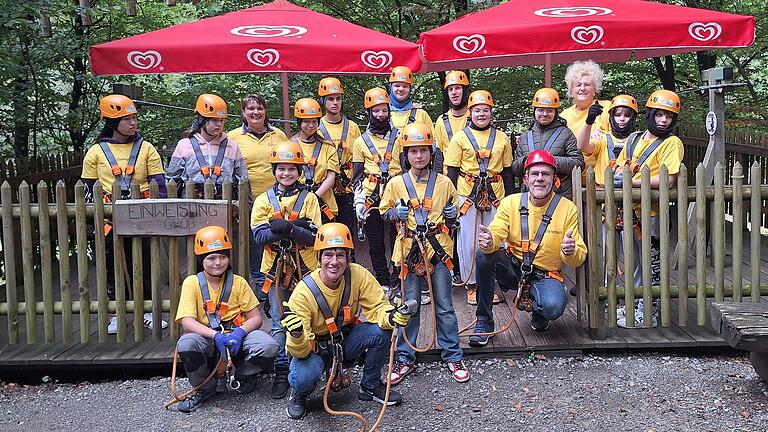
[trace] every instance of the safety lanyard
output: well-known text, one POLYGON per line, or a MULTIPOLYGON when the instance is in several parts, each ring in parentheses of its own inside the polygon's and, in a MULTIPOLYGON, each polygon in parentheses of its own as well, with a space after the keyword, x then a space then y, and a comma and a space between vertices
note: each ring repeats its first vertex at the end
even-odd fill
MULTIPOLYGON (((543 149, 549 151, 554 144, 554 143, 560 135, 566 128, 565 126, 560 126, 555 129, 550 137, 544 145, 543 149)), ((529 147, 532 150, 537 149, 537 144, 534 139, 533 129, 529 129, 527 133, 527 139, 529 147)))
POLYGON ((640 141, 642 134, 641 132, 634 132, 627 141, 626 150, 626 155, 628 155, 628 160, 632 168, 633 173, 636 173, 640 168, 665 139, 666 138, 659 137, 650 144, 640 156, 638 160, 633 165, 632 162, 634 155, 635 146, 639 140, 640 141))
MULTIPOLYGON (((316 170, 318 157, 322 148, 323 142, 316 138, 312 153, 310 160, 303 164, 303 173, 305 177, 305 183, 308 187, 312 187, 314 184, 314 175, 316 170)), ((299 138, 296 136, 291 139, 299 145, 299 138)))
MULTIPOLYGON (((267 196, 269 201, 273 208, 273 218, 278 219, 284 218, 286 217, 281 208, 281 204, 275 192, 275 186, 267 190, 267 196)), ((298 219, 300 213, 306 198, 308 191, 304 189, 300 191, 291 211, 288 214, 287 219, 290 221, 294 221, 298 219)))
POLYGON ((423 227, 425 233, 428 219, 428 215, 432 207, 432 198, 436 183, 437 175, 434 171, 430 170, 430 172, 423 200, 419 200, 416 189, 414 185, 409 172, 404 173, 402 176, 409 198, 409 206, 414 209, 414 215, 417 227, 417 233, 419 227, 423 227))
MULTIPOLYGON (((344 115, 342 130, 339 143, 337 147, 337 155, 339 160, 339 164, 342 164, 344 150, 348 147, 347 140, 349 129, 349 122, 348 118, 344 115)), ((319 125, 319 129, 324 138, 329 141, 334 142, 325 124, 321 120, 319 125)))
POLYGON ((332 339, 338 338, 341 334, 341 327, 346 324, 350 323, 352 318, 352 309, 349 301, 351 294, 351 273, 349 267, 345 270, 344 277, 344 285, 341 302, 338 312, 335 317, 325 297, 316 281, 312 278, 311 274, 306 275, 302 280, 308 287, 312 293, 325 320, 325 324, 332 339))
POLYGON ((525 273, 530 273, 533 269, 533 263, 549 224, 561 198, 560 195, 555 194, 549 204, 543 216, 534 238, 533 242, 529 242, 528 209, 528 192, 523 192, 521 198, 520 210, 521 222, 521 233, 522 253, 523 257, 522 261, 521 270, 525 273))
POLYGON ((108 145, 107 141, 101 141, 99 144, 107 160, 111 167, 112 172, 116 179, 121 180, 121 191, 129 191, 132 177, 135 171, 135 165, 141 148, 143 143, 143 137, 139 137, 133 142, 130 155, 125 169, 121 169, 114 155, 108 145))
POLYGON ((372 141, 368 131, 362 134, 362 138, 365 143, 375 162, 383 175, 388 174, 390 162, 392 158, 392 153, 399 130, 393 127, 390 131, 388 142, 383 157, 380 156, 372 141))
POLYGON ((232 290, 233 282, 233 272, 230 270, 226 272, 224 286, 217 304, 214 304, 211 298, 205 273, 201 271, 197 275, 199 285, 203 301, 204 308, 208 317, 209 327, 213 329, 219 329, 222 325, 221 318, 228 312, 228 301, 232 290))
POLYGON ((490 134, 485 149, 480 150, 477 140, 470 127, 466 127, 463 129, 475 151, 478 162, 480 175, 487 173, 492 150, 495 143, 496 131, 495 127, 490 127, 490 134))
MULTIPOLYGON (((217 180, 221 175, 223 162, 228 141, 226 137, 219 143, 219 149, 214 162, 213 171, 211 173, 211 169, 204 156, 198 140, 192 135, 189 139, 196 156, 203 177, 210 177, 215 184, 217 180)), ((211 144, 209 143, 209 148, 211 144)))

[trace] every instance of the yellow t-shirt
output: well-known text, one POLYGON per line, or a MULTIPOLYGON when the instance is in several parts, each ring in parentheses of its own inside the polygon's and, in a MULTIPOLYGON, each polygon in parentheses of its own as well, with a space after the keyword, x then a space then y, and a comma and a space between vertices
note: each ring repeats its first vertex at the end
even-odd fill
POLYGON ((352 146, 356 139, 362 135, 358 125, 353 121, 349 120, 348 133, 345 141, 342 142, 341 136, 343 131, 343 121, 336 123, 332 123, 321 117, 321 122, 326 128, 337 151, 337 157, 340 144, 343 149, 341 157, 339 161, 340 167, 348 179, 352 179, 352 146))
MULTIPOLYGON (((409 171, 392 179, 385 188, 379 207, 382 214, 389 209, 395 207, 401 198, 409 202, 409 195, 403 179, 403 175, 410 176, 418 198, 423 202, 427 185, 426 183, 418 183, 415 178, 409 171)), ((428 224, 438 224, 444 222, 443 210, 449 199, 453 197, 453 203, 457 206, 456 191, 450 179, 444 175, 438 173, 432 198, 432 209, 428 215, 428 224)), ((408 238, 403 239, 399 231, 392 254, 392 259, 397 266, 401 266, 401 257, 408 254, 411 249, 412 239, 408 238)), ((453 240, 450 233, 440 233, 435 236, 445 252, 452 256, 453 246, 453 240)), ((416 221, 413 208, 410 210, 406 225, 409 230, 416 231, 416 221)), ((434 251, 427 241, 426 246, 428 259, 432 259, 434 251)))
MULTIPOLYGON (((395 112, 390 106, 390 115, 392 124, 397 128, 401 129, 407 125, 410 115, 410 110, 402 112, 395 112)), ((413 121, 416 123, 422 123, 428 125, 431 129, 433 126, 433 122, 430 117, 428 113, 424 110, 420 108, 416 108, 415 120, 413 121)))
MULTIPOLYGON (((268 224, 272 218, 274 213, 274 209, 268 198, 267 192, 264 192, 255 199, 252 209, 251 218, 251 228, 264 224, 268 224)), ((322 224, 319 204, 316 195, 310 192, 306 197, 302 207, 298 214, 299 218, 306 217, 312 220, 315 225, 319 226, 322 224)), ((314 250, 309 246, 300 250, 300 254, 304 263, 310 271, 317 268, 318 264, 314 250)), ((279 197, 280 205, 284 217, 287 217, 293 209, 299 194, 295 194, 289 197, 279 197)), ((276 252, 266 249, 264 249, 260 272, 268 273, 276 257, 276 252)))
POLYGON ((451 130, 453 135, 465 128, 469 122, 469 110, 466 110, 464 114, 457 117, 449 111, 439 116, 435 123, 434 132, 435 141, 438 148, 445 154, 452 137, 449 137, 445 126, 444 119, 448 117, 451 130))
MULTIPOLYGON (((560 271, 564 265, 574 268, 579 266, 585 261, 587 252, 585 244, 578 230, 578 218, 576 206, 573 202, 563 197, 558 204, 551 221, 544 235, 533 264, 540 269, 548 271, 560 271), (576 243, 575 253, 567 257, 562 254, 561 249, 562 240, 569 229, 574 231, 572 236, 576 243)), ((522 194, 518 193, 507 197, 501 201, 494 219, 488 227, 492 234, 494 244, 488 249, 480 249, 484 253, 492 253, 498 250, 504 240, 512 249, 513 256, 522 260, 521 218, 519 209, 522 194)), ((538 228, 552 198, 543 207, 537 207, 528 202, 529 215, 528 220, 529 233, 528 237, 530 242, 534 241, 538 228)))
MULTIPOLYGON (((448 147, 445 157, 445 165, 449 167, 458 167, 461 171, 477 176, 480 171, 476 153, 465 131, 461 130, 455 133, 448 147)), ((513 158, 509 137, 502 131, 496 130, 495 140, 491 145, 491 154, 487 171, 489 176, 500 174, 503 168, 511 167, 513 158)), ((471 129, 480 150, 488 149, 488 142, 490 138, 491 128, 481 131, 471 129)), ((460 176, 458 182, 458 194, 466 198, 472 193, 472 185, 460 176)), ((499 181, 492 183, 495 196, 500 199, 505 196, 503 182, 499 181)))
MULTIPOLYGON (((109 161, 98 143, 91 146, 84 157, 81 178, 88 179, 97 179, 101 184, 104 192, 111 194, 112 186, 116 179, 113 173, 109 161)), ((142 192, 149 191, 148 177, 152 175, 165 174, 161 157, 154 146, 149 141, 144 141, 139 151, 131 180, 139 184, 142 192)), ((133 145, 133 142, 122 144, 107 144, 119 166, 124 170, 128 163, 133 145)))
MULTIPOLYGON (((592 167, 595 171, 595 179, 597 184, 601 186, 605 184, 604 173, 605 170, 610 164, 611 159, 615 157, 608 148, 608 140, 607 133, 601 132, 598 139, 591 138, 590 141, 594 147, 593 153, 589 154, 583 151, 585 162, 587 167, 592 167)), ((611 139, 613 140, 614 146, 622 146, 626 145, 627 138, 623 139, 619 139, 611 134, 611 139)))
POLYGON ((284 132, 278 129, 270 127, 270 130, 260 139, 250 133, 244 133, 242 127, 228 131, 228 139, 236 142, 241 151, 246 164, 251 191, 251 195, 255 197, 264 192, 274 184, 274 178, 269 160, 270 160, 273 145, 288 140, 284 132))
MULTIPOLYGON (((354 163, 364 163, 364 173, 367 175, 381 175, 381 170, 378 165, 364 140, 361 135, 353 144, 353 157, 352 159, 354 163)), ((388 172, 391 178, 401 173, 400 158, 401 149, 400 137, 397 137, 393 145, 392 156, 389 164, 389 168, 388 172)), ((372 134, 368 134, 373 144, 377 151, 380 160, 383 161, 391 132, 382 138, 372 134)), ((375 185, 364 177, 362 185, 366 195, 371 195, 375 185)))
MULTIPOLYGON (((588 110, 577 111, 575 104, 559 113, 561 118, 565 119, 569 128, 578 139, 579 133, 585 124, 588 114, 588 110)), ((610 107, 610 101, 598 101, 603 108, 603 112, 596 121, 592 129, 593 134, 598 128, 602 131, 610 133, 611 130, 608 111, 610 107)))
MULTIPOLYGON (((205 310, 197 275, 189 275, 183 282, 175 321, 179 324, 184 317, 193 317, 204 326, 210 324, 205 310)), ((240 313, 247 313, 258 307, 259 303, 253 291, 246 280, 238 275, 234 274, 232 289, 229 299, 227 312, 221 317, 222 321, 231 321, 240 313)), ((207 286, 210 297, 214 304, 218 303, 224 284, 224 277, 215 288, 208 281, 207 286)))
MULTIPOLYGON (((325 179, 329 171, 337 173, 340 171, 338 158, 335 146, 331 143, 326 141, 322 141, 322 146, 319 153, 314 170, 313 181, 315 186, 319 186, 325 179)), ((292 140, 299 143, 305 156, 305 160, 307 163, 311 160, 315 146, 315 141, 309 143, 302 140, 296 135, 292 140)), ((334 215, 338 215, 338 208, 335 196, 331 187, 326 193, 321 196, 322 199, 334 215)), ((305 178, 302 170, 300 181, 304 181, 305 178)))
MULTIPOLYGON (((386 299, 380 286, 373 275, 366 268, 354 263, 350 263, 349 268, 351 280, 350 303, 353 315, 363 312, 368 322, 376 323, 383 329, 388 330, 392 328, 388 318, 388 312, 392 307, 386 299)), ((314 340, 316 335, 325 335, 329 333, 325 323, 325 319, 317 304, 316 299, 307 285, 302 281, 297 284, 288 302, 290 310, 303 320, 304 332, 298 339, 288 335, 286 342, 286 350, 289 355, 300 359, 306 357, 311 351, 310 341, 314 340)), ((315 280, 325 298, 335 318, 339 310, 346 277, 342 277, 338 289, 330 289, 320 280, 319 269, 312 272, 310 276, 315 280)))

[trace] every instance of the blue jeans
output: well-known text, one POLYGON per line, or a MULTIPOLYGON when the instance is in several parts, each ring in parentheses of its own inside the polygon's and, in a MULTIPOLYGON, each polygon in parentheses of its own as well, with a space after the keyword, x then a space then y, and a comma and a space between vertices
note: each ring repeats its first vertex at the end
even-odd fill
MULTIPOLYGON (((478 251, 476 256, 477 270, 477 300, 478 304, 476 314, 478 320, 492 321, 492 301, 495 283, 497 280, 502 289, 517 289, 521 275, 521 268, 512 264, 504 252, 498 251, 491 254, 484 254, 478 251)), ((534 276, 531 281, 530 294, 533 300, 532 313, 534 317, 539 317, 549 320, 554 320, 562 315, 567 304, 567 299, 564 286, 559 280, 551 278, 542 278, 534 276)))
POLYGON ((257 246, 256 242, 251 234, 249 242, 249 268, 252 285, 254 291, 259 290, 262 288, 265 278, 265 274, 260 271, 264 248, 257 246))
MULTIPOLYGON (((383 330, 375 323, 361 323, 354 326, 350 332, 344 339, 341 344, 344 350, 344 362, 350 362, 355 360, 367 349, 367 353, 361 383, 365 389, 374 389, 380 384, 381 369, 386 362, 390 345, 391 330, 383 330)), ((312 392, 316 383, 322 376, 323 372, 331 367, 331 358, 323 359, 318 353, 310 353, 307 357, 300 359, 294 357, 291 361, 288 379, 290 386, 300 394, 306 395, 312 392)))
POLYGON ((276 297, 279 289, 281 301, 288 301, 291 292, 274 285, 270 288, 269 295, 269 302, 272 328, 271 329, 271 334, 280 347, 274 361, 274 366, 276 370, 286 370, 289 364, 289 360, 285 350, 286 336, 285 330, 281 323, 281 317, 280 302, 276 297))
MULTIPOLYGON (((463 352, 459 345, 458 327, 457 318, 452 303, 451 291, 452 287, 452 276, 450 270, 440 261, 435 267, 435 271, 432 275, 433 301, 436 309, 437 329, 437 340, 442 350, 442 359, 447 362, 459 362, 463 356, 463 352)), ((418 305, 417 311, 408 322, 405 331, 408 336, 408 340, 415 346, 418 337, 420 324, 420 292, 427 289, 427 280, 423 278, 410 271, 404 283, 405 299, 415 299, 418 305)), ((397 346, 397 359, 403 363, 413 364, 416 359, 415 353, 408 345, 404 339, 404 334, 401 328, 397 346)))

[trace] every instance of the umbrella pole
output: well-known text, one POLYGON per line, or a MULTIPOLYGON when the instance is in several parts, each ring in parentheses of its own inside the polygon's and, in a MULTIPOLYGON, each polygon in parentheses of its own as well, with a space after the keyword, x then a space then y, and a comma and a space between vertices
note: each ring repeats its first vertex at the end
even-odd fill
POLYGON ((284 129, 287 137, 291 137, 290 122, 288 121, 290 118, 290 107, 288 87, 288 72, 282 72, 281 75, 282 91, 283 107, 284 129))
POLYGON ((550 53, 546 53, 545 56, 545 87, 553 87, 551 86, 552 64, 552 58, 550 53))

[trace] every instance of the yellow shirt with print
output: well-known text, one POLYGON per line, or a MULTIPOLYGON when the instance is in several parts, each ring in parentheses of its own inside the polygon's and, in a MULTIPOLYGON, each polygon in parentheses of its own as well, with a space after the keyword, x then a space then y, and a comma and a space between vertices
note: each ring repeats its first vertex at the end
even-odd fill
MULTIPOLYGON (((180 298, 175 320, 179 324, 184 317, 192 317, 205 326, 210 324, 205 309, 197 275, 190 275, 183 280, 180 298)), ((228 302, 228 311, 221 317, 222 321, 232 321, 239 313, 247 313, 258 307, 259 303, 247 281, 241 276, 233 274, 232 290, 228 302)), ((212 286, 208 281, 207 286, 210 297, 214 304, 218 304, 224 285, 224 277, 216 287, 212 286)))
MULTIPOLYGON (((449 167, 457 167, 462 171, 477 176, 480 171, 476 153, 464 129, 455 133, 448 147, 445 157, 445 165, 449 167)), ((489 176, 500 174, 503 168, 511 167, 513 158, 509 137, 502 131, 496 129, 496 136, 491 148, 491 154, 487 171, 489 176)), ((491 127, 483 131, 470 129, 477 142, 480 150, 488 149, 488 142, 490 138, 491 127)), ((458 194, 466 198, 472 193, 472 185, 459 175, 458 184, 458 194)), ((505 196, 504 186, 502 180, 492 183, 494 193, 499 199, 505 196)))
MULTIPOLYGON (((319 186, 325 179, 329 171, 337 173, 340 171, 338 158, 335 147, 331 142, 323 141, 319 152, 314 170, 313 181, 314 185, 319 186)), ((327 192, 320 197, 334 215, 338 215, 338 207, 334 193, 331 187, 327 192)), ((299 143, 305 156, 305 160, 308 164, 312 157, 316 142, 306 142, 298 138, 298 136, 294 136, 294 141, 299 143)), ((303 168, 300 181, 304 182, 303 168)))
MULTIPOLYGON (((561 117, 567 121, 567 126, 578 139, 579 133, 585 124, 588 114, 588 110, 578 111, 575 104, 559 113, 561 117)), ((603 108, 603 113, 598 117, 592 129, 593 135, 597 130, 599 126, 599 131, 610 132, 611 130, 608 111, 612 102, 603 100, 598 102, 603 108)))
MULTIPOLYGON (((386 187, 379 206, 381 214, 397 205, 401 198, 409 201, 409 195, 403 179, 404 174, 410 176, 418 198, 422 203, 426 192, 427 183, 416 182, 415 177, 409 171, 392 179, 386 187)), ((443 209, 451 197, 455 206, 457 202, 455 188, 447 176, 438 173, 432 198, 432 209, 428 215, 428 224, 437 225, 444 222, 443 209)), ((403 239, 399 231, 392 253, 392 259, 397 266, 401 266, 401 256, 406 256, 411 249, 413 239, 409 238, 403 239)), ((445 252, 451 255, 453 248, 453 240, 450 233, 440 233, 435 236, 445 252)), ((416 221, 413 208, 410 210, 406 225, 410 231, 416 231, 416 221)), ((426 246, 428 259, 432 259, 435 252, 427 241, 426 246)))
POLYGON ((434 124, 434 136, 437 147, 445 154, 451 139, 448 135, 445 125, 445 118, 448 118, 450 127, 453 135, 462 130, 469 124, 469 110, 466 110, 464 114, 458 117, 452 114, 452 110, 440 115, 434 124))
MULTIPOLYGON (((251 228, 264 224, 268 224, 272 218, 274 213, 274 209, 268 198, 267 192, 264 192, 255 199, 252 209, 251 216, 251 228)), ((298 218, 307 217, 317 226, 322 225, 319 205, 316 194, 309 192, 306 197, 302 207, 298 214, 298 218)), ((300 254, 304 263, 310 271, 316 269, 318 265, 315 253, 311 245, 300 250, 300 254)), ((296 202, 300 194, 295 194, 289 197, 278 197, 284 218, 287 217, 293 209, 296 202)), ((265 248, 263 255, 260 271, 265 273, 269 272, 276 257, 276 252, 265 248)))
MULTIPOLYGON (((349 263, 349 271, 351 279, 350 294, 350 302, 352 313, 356 315, 362 312, 365 316, 367 321, 378 324, 382 329, 388 330, 392 329, 389 319, 389 312, 392 307, 386 299, 380 286, 373 275, 366 268, 354 263, 349 263)), ((316 335, 323 336, 329 333, 323 315, 318 306, 316 299, 307 285, 302 281, 297 284, 288 302, 290 309, 303 321, 304 331, 300 337, 296 338, 289 335, 286 340, 286 351, 289 355, 299 359, 304 358, 311 352, 311 343, 316 335)), ((346 275, 342 277, 338 289, 330 289, 321 281, 319 268, 310 274, 324 296, 335 318, 340 310, 346 275)))
MULTIPOLYGON (((605 185, 604 171, 610 164, 611 158, 615 157, 613 156, 608 148, 608 134, 603 132, 604 133, 600 133, 599 138, 591 138, 590 141, 594 148, 592 154, 583 153, 586 165, 586 167, 592 167, 595 171, 595 183, 602 186, 605 185)), ((623 139, 619 139, 611 134, 611 137, 615 146, 622 146, 626 145, 627 138, 623 139)))
MULTIPOLYGON (((545 233, 538 251, 533 263, 537 268, 547 271, 561 271, 565 265, 574 268, 579 266, 585 261, 587 252, 585 243, 578 230, 578 218, 576 205, 565 197, 561 198, 545 233), (575 253, 570 256, 563 255, 561 249, 562 240, 569 229, 574 231, 572 236, 576 243, 575 253)), ((488 227, 492 234, 493 246, 487 249, 481 248, 482 252, 486 254, 496 252, 504 241, 512 248, 513 255, 518 259, 522 260, 522 246, 520 206, 522 193, 507 196, 501 201, 494 219, 488 227)), ((528 204, 528 237, 530 242, 534 241, 538 228, 552 198, 546 204, 540 207, 534 206, 529 199, 528 204)))
POLYGON ((270 130, 260 139, 251 133, 243 132, 243 127, 228 131, 228 139, 232 140, 237 143, 243 155, 246 165, 251 192, 251 196, 255 197, 267 190, 274 184, 274 178, 271 165, 269 161, 271 156, 273 146, 278 143, 289 140, 282 130, 270 127, 270 130))
MULTIPOLYGON (((98 143, 91 146, 84 157, 81 178, 88 179, 97 179, 101 184, 105 193, 111 194, 112 186, 116 179, 109 161, 98 143)), ((143 141, 137 157, 131 181, 139 184, 142 192, 149 191, 148 177, 152 175, 165 174, 161 157, 154 146, 147 141, 143 141)), ((125 171, 133 146, 133 142, 121 144, 107 143, 110 150, 121 169, 125 171)))
MULTIPOLYGON (((390 115, 392 123, 396 128, 401 129, 407 125, 410 117, 411 110, 407 110, 403 112, 396 112, 390 106, 390 115)), ((428 125, 432 130, 433 126, 433 122, 430 116, 425 110, 420 108, 416 108, 414 123, 422 123, 428 125)))
MULTIPOLYGON (((353 163, 364 163, 364 171, 365 175, 381 175, 381 170, 375 160, 373 155, 361 135, 353 144, 353 163)), ((389 168, 388 172, 391 178, 401 173, 400 158, 401 149, 400 137, 397 137, 393 145, 392 157, 389 163, 389 168)), ((383 138, 372 134, 367 134, 378 153, 380 161, 383 161, 391 132, 383 138)), ((365 193, 368 197, 373 191, 375 184, 369 181, 367 177, 363 179, 362 185, 365 193)))
POLYGON ((348 119, 349 125, 346 140, 342 143, 343 121, 336 123, 331 123, 323 117, 321 121, 326 128, 337 151, 337 157, 340 144, 343 149, 339 162, 340 168, 348 179, 352 179, 352 146, 356 139, 361 136, 361 132, 356 122, 348 119))

